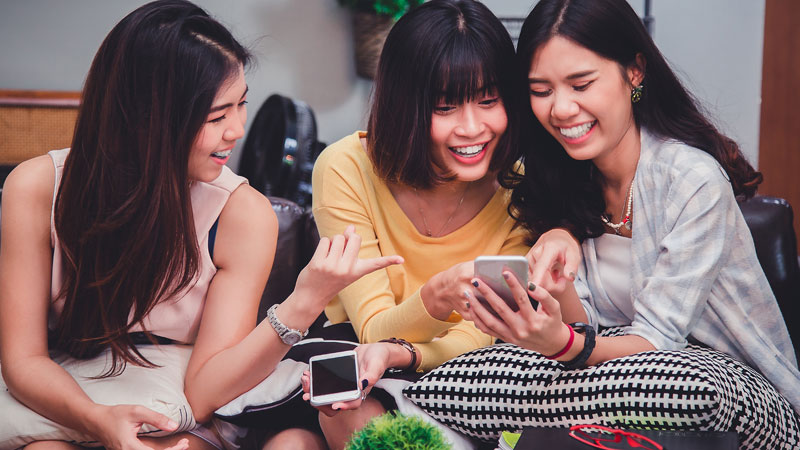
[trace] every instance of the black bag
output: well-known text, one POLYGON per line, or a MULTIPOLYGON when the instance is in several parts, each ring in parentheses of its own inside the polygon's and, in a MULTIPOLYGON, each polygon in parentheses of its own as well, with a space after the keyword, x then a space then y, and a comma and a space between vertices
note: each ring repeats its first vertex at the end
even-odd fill
POLYGON ((305 208, 311 206, 311 175, 316 158, 326 145, 318 141, 314 113, 306 103, 273 93, 262 105, 258 111, 245 141, 238 173, 248 179, 251 185, 266 196, 274 196, 286 198, 305 208))

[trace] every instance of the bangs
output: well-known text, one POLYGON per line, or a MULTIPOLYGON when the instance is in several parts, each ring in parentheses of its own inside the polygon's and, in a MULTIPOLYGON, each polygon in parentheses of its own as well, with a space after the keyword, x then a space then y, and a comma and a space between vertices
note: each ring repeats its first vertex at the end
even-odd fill
POLYGON ((497 56, 492 50, 483 48, 470 40, 461 40, 444 49, 435 68, 431 88, 437 102, 452 105, 461 104, 482 98, 488 94, 496 93, 499 81, 498 74, 491 70, 501 66, 496 62, 497 56))

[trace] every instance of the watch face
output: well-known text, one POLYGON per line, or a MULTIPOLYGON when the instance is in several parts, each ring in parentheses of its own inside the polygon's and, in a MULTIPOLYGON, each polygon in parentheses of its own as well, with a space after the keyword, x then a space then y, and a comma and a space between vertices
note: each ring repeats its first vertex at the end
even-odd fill
POLYGON ((293 332, 289 332, 282 337, 283 342, 287 344, 288 345, 293 345, 298 342, 302 339, 302 337, 299 333, 295 332, 291 331, 293 332))

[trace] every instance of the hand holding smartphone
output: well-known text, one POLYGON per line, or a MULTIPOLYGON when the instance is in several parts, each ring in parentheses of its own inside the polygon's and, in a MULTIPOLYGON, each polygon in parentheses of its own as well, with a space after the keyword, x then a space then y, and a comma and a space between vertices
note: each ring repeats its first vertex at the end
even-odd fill
MULTIPOLYGON (((514 311, 520 310, 507 283, 502 274, 504 270, 510 271, 517 279, 522 286, 526 288, 528 281, 528 260, 523 256, 501 255, 499 256, 479 256, 474 261, 474 268, 475 276, 482 281, 488 286, 500 297, 505 300, 509 307, 514 311)), ((497 314, 479 293, 477 296, 478 300, 494 314, 497 316, 497 314)), ((534 309, 538 308, 538 302, 529 297, 534 309)))
POLYGON ((358 359, 355 350, 345 351, 313 356, 309 359, 310 373, 310 403, 315 406, 320 406, 340 402, 356 400, 361 396, 361 387, 359 381, 358 359))

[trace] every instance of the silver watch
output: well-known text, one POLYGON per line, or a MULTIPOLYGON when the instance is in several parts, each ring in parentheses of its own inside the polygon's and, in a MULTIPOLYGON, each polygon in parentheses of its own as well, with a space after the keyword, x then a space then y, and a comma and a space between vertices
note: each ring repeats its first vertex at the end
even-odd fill
POLYGON ((290 328, 281 322, 275 313, 275 312, 279 304, 275 304, 269 308, 267 312, 267 317, 270 324, 283 342, 288 345, 293 345, 303 339, 308 333, 308 331, 302 331, 290 328))

